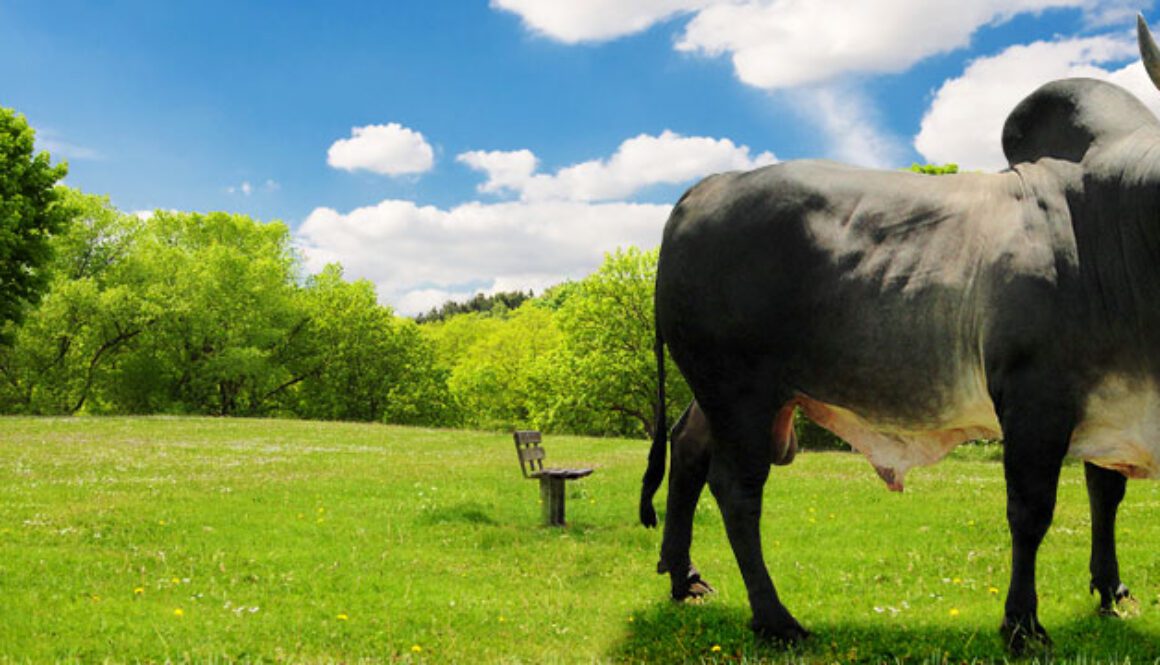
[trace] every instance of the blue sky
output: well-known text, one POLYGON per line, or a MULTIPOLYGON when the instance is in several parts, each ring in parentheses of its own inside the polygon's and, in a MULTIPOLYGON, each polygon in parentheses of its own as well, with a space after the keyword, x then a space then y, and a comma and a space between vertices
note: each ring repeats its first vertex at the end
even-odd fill
POLYGON ((860 0, 399 0, 388 2, 0 2, 0 104, 25 114, 38 132, 38 145, 70 163, 69 185, 108 196, 121 210, 228 210, 289 224, 310 268, 340 260, 350 277, 374 280, 384 301, 409 314, 479 290, 543 287, 594 270, 604 252, 626 244, 655 247, 671 202, 701 175, 782 160, 821 157, 888 169, 931 160, 985 170, 1003 168, 997 129, 1012 105, 1042 82, 1068 75, 1099 76, 1122 84, 1159 109, 1160 95, 1140 74, 1132 36, 1136 10, 1153 19, 1149 2, 1070 0, 860 0))

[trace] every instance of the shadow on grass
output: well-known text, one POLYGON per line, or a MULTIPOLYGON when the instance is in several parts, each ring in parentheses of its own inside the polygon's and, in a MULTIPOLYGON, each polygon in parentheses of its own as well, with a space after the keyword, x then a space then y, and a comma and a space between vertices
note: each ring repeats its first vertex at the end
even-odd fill
POLYGON ((498 525, 498 521, 493 516, 491 507, 475 502, 464 502, 452 506, 432 509, 421 518, 421 523, 430 525, 439 524, 453 524, 457 523, 481 525, 498 525))
MULTIPOLYGON (((1012 660, 1004 648, 996 626, 973 626, 958 628, 904 626, 885 620, 880 623, 819 622, 807 626, 814 634, 803 643, 792 647, 757 640, 748 629, 749 613, 747 608, 713 606, 712 601, 700 605, 661 601, 634 614, 625 637, 606 654, 611 660, 638 662, 705 662, 838 663, 866 662, 967 663, 1000 662, 1012 660)), ((1145 663, 1160 660, 1160 639, 1136 630, 1131 620, 1102 619, 1094 616, 1050 627, 1056 646, 1049 652, 1034 653, 1013 662, 1040 663, 1145 663)))

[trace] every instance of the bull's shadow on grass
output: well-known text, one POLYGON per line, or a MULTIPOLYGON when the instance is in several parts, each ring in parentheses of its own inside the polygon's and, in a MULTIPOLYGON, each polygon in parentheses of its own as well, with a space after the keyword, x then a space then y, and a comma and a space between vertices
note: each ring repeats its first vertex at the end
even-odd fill
POLYGON ((810 622, 811 637, 806 642, 791 646, 756 639, 748 628, 749 613, 747 608, 716 606, 711 600, 701 604, 659 602, 632 615, 625 637, 606 654, 612 660, 634 662, 902 663, 1145 663, 1160 662, 1160 638, 1138 631, 1131 620, 1080 618, 1051 628, 1055 646, 1048 652, 1031 653, 1014 660, 1005 650, 997 629, 998 617, 994 626, 967 625, 957 628, 904 626, 884 619, 881 623, 810 622))

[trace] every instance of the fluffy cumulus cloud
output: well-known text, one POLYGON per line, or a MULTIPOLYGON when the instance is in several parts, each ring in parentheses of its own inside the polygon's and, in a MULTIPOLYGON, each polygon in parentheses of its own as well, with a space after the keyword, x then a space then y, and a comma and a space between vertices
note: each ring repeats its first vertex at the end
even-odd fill
POLYGON ((738 77, 748 84, 769 90, 827 81, 846 73, 900 72, 926 57, 966 46, 972 34, 981 26, 1003 22, 1018 14, 1057 8, 1082 9, 1090 24, 1122 23, 1140 4, 1122 0, 972 0, 968 2, 934 2, 927 0, 658 0, 492 0, 492 7, 518 14, 531 31, 565 43, 613 39, 638 32, 660 21, 680 15, 690 16, 674 46, 679 50, 711 57, 730 56, 738 77))
POLYGON ((581 277, 598 267, 604 253, 625 245, 655 247, 671 206, 617 202, 596 204, 570 201, 484 203, 474 202, 448 209, 420 205, 405 200, 385 200, 378 204, 343 213, 326 207, 314 210, 297 230, 297 241, 306 258, 308 269, 318 270, 328 262, 341 262, 350 278, 366 278, 378 284, 380 297, 405 314, 417 314, 452 298, 466 298, 477 291, 541 289, 566 279, 581 277))
POLYGON ((348 171, 365 170, 384 175, 393 176, 422 173, 431 169, 434 163, 434 151, 421 133, 396 123, 352 127, 351 138, 336 140, 328 150, 327 161, 330 166, 348 171))
POLYGON ((535 177, 534 172, 537 167, 537 158, 530 150, 523 149, 514 151, 472 151, 458 155, 457 160, 478 171, 486 173, 488 180, 477 188, 480 192, 498 193, 505 190, 520 191, 535 177))
POLYGON ((698 12, 675 45, 679 50, 711 56, 730 55, 737 76, 747 84, 766 89, 785 88, 826 81, 850 72, 865 73, 901 72, 926 57, 966 46, 975 30, 986 24, 1000 22, 1020 13, 1039 11, 1053 7, 1082 5, 1081 0, 977 0, 951 3, 926 0, 864 0, 856 3, 842 0, 777 0, 717 3, 698 12))
POLYGON ((491 0, 491 7, 518 14, 530 30, 556 40, 568 43, 575 43, 608 40, 642 31, 657 22, 711 4, 712 0, 571 0, 491 0))
POLYGON ((1053 41, 1013 46, 994 56, 981 58, 971 63, 961 76, 947 81, 938 89, 922 121, 920 130, 914 141, 915 148, 930 162, 956 162, 967 169, 998 170, 1007 166, 1001 145, 1002 126, 1008 114, 1021 99, 1041 85, 1055 79, 1076 76, 1090 77, 1111 81, 1130 90, 1155 112, 1160 112, 1160 94, 1148 79, 1139 61, 1117 68, 1113 64, 1138 58, 1137 45, 1127 34, 1113 37, 1104 36, 1053 41))
POLYGON ((631 197, 650 185, 684 183, 720 170, 752 168, 777 161, 770 152, 750 156, 750 149, 723 138, 685 137, 666 131, 657 136, 641 135, 624 141, 611 156, 570 165, 549 174, 537 172, 538 160, 531 151, 476 151, 460 154, 458 160, 485 175, 480 192, 517 194, 516 200, 493 202, 476 201, 449 208, 419 205, 410 201, 393 199, 344 212, 324 207, 316 208, 296 231, 296 241, 312 271, 332 262, 342 263, 349 277, 369 279, 377 284, 381 298, 406 315, 420 313, 451 299, 466 299, 475 293, 529 289, 538 291, 567 279, 582 277, 597 268, 606 253, 625 246, 656 247, 672 205, 631 202, 631 197))
POLYGON ((643 134, 622 142, 614 154, 607 159, 586 161, 560 169, 553 174, 536 173, 537 160, 531 151, 472 151, 457 156, 459 161, 486 174, 488 179, 478 188, 484 192, 514 192, 526 201, 570 200, 575 201, 602 201, 624 199, 651 185, 681 183, 715 172, 750 169, 776 162, 775 156, 767 151, 752 157, 748 146, 739 146, 726 138, 686 137, 667 130, 656 136, 643 134))

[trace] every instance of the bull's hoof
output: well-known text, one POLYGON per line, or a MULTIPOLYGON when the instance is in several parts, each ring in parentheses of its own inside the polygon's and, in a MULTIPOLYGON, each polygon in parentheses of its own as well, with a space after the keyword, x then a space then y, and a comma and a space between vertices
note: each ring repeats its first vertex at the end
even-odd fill
POLYGON ((759 639, 788 646, 797 644, 806 639, 811 635, 802 625, 783 608, 775 620, 767 622, 761 622, 755 617, 751 624, 751 628, 759 639))
POLYGON ((1000 629, 1000 633, 1009 651, 1014 655, 1019 656, 1032 652, 1049 650, 1052 645, 1051 639, 1035 615, 1033 614, 1019 617, 1006 616, 1000 629))
POLYGON ((1129 589, 1123 584, 1119 582, 1114 591, 1109 587, 1107 588, 1099 587, 1093 582, 1091 586, 1091 592, 1099 591, 1100 595, 1100 605, 1097 611, 1100 616, 1111 617, 1122 617, 1123 613, 1118 606, 1123 601, 1131 599, 1131 594, 1129 589))
MULTIPOLYGON (((671 592, 673 600, 678 602, 690 599, 698 599, 716 591, 707 581, 702 578, 696 568, 690 563, 686 576, 682 579, 673 579, 671 592)), ((660 564, 658 564, 658 572, 660 572, 660 564)))
POLYGON ((689 595, 694 598, 699 598, 715 592, 715 590, 707 581, 703 579, 695 568, 690 567, 689 578, 688 576, 689 595))

